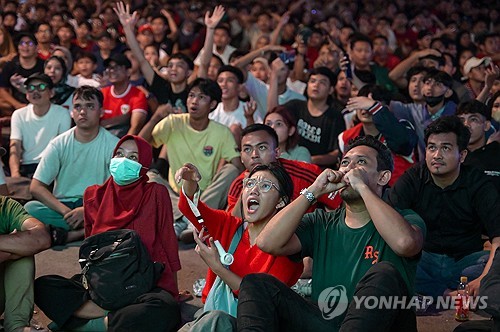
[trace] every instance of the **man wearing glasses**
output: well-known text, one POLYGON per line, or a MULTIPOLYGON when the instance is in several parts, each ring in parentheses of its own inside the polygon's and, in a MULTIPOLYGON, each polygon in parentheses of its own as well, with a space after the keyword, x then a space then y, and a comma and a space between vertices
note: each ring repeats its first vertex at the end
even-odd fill
POLYGON ((26 78, 35 73, 43 72, 43 61, 37 57, 37 42, 34 35, 29 33, 22 33, 18 35, 17 49, 18 55, 12 61, 7 63, 4 68, 0 77, 0 100, 2 101, 0 104, 0 110, 8 112, 1 114, 3 116, 10 115, 13 110, 21 108, 27 105, 28 101, 25 94, 22 93, 12 86, 10 79, 12 76, 19 75, 26 78))
POLYGON ((32 177, 40 160, 40 156, 45 148, 53 138, 66 131, 71 127, 71 119, 69 114, 64 107, 51 103, 50 99, 53 94, 53 83, 49 76, 42 74, 33 74, 25 81, 26 97, 30 103, 25 107, 18 109, 13 113, 11 123, 10 150, 9 162, 11 177, 15 178, 22 177, 32 177))
POLYGON ((41 155, 41 159, 33 177, 30 188, 31 193, 36 200, 28 202, 25 207, 29 214, 46 224, 51 225, 52 245, 58 245, 77 240, 83 238, 83 203, 82 199, 84 191, 89 185, 102 184, 110 175, 109 166, 118 138, 100 126, 100 119, 103 114, 103 95, 98 89, 88 86, 84 86, 75 90, 73 100, 73 109, 71 114, 76 126, 50 141, 48 145, 41 155), (50 183, 54 183, 53 191, 49 187, 50 183))

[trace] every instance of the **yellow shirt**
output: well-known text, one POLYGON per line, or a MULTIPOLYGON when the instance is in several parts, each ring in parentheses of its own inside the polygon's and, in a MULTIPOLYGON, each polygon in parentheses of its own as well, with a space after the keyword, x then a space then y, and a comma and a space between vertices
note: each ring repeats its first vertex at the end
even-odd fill
POLYGON ((160 121, 154 128, 152 134, 154 147, 159 147, 164 143, 168 149, 169 173, 169 185, 178 193, 181 187, 175 182, 174 177, 176 171, 186 163, 193 163, 199 170, 202 178, 199 184, 201 190, 204 190, 212 181, 212 179, 216 172, 220 160, 223 159, 229 162, 234 158, 239 156, 236 143, 232 134, 227 127, 210 120, 208 127, 202 131, 198 131, 192 128, 189 123, 189 114, 172 114, 160 121))

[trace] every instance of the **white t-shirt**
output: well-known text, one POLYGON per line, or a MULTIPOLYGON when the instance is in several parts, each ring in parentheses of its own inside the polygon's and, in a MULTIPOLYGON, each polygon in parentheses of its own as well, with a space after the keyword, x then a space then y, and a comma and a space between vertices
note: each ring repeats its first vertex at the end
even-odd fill
MULTIPOLYGON (((222 53, 217 52, 216 46, 214 44, 212 53, 220 57, 225 65, 229 64, 229 59, 231 55, 236 49, 236 48, 230 45, 227 45, 222 53)), ((201 62, 200 58, 204 51, 203 47, 196 58, 195 57, 194 64, 198 66, 199 66, 201 62)))
POLYGON ((60 200, 73 201, 83 197, 83 193, 88 186, 104 183, 110 175, 109 166, 113 151, 119 139, 101 127, 96 138, 90 142, 82 143, 76 140, 74 134, 76 127, 74 127, 62 134, 52 140, 42 154, 42 158, 37 168, 33 178, 38 180, 47 185, 55 181, 53 191, 53 195, 60 200))
POLYGON ((26 165, 39 163, 43 151, 52 139, 70 128, 71 124, 71 119, 69 114, 65 108, 52 103, 46 115, 40 116, 35 114, 32 103, 15 111, 12 115, 11 122, 11 132, 10 139, 18 140, 22 142, 22 151, 21 164, 26 165))
MULTIPOLYGON (((213 120, 222 124, 228 127, 234 124, 240 124, 243 129, 247 126, 247 121, 244 114, 244 107, 245 103, 240 100, 238 107, 234 111, 226 112, 224 109, 222 101, 217 105, 216 109, 209 114, 209 119, 213 120)), ((254 116, 254 123, 262 123, 263 121, 259 114, 255 111, 254 116)))

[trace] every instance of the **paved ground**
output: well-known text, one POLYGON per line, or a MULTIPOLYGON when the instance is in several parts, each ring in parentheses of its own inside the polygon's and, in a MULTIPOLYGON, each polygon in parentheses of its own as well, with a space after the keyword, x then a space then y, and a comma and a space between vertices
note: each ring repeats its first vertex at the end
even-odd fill
MULTIPOLYGON (((51 249, 41 253, 36 256, 36 276, 51 274, 56 274, 69 277, 80 271, 77 260, 78 254, 78 246, 68 246, 57 250, 51 249)), ((206 267, 203 262, 195 253, 192 246, 188 247, 180 245, 180 257, 183 269, 178 273, 179 285, 179 289, 192 291, 192 286, 195 280, 204 276, 206 271, 206 267)), ((452 331, 459 324, 454 320, 452 311, 444 311, 428 316, 417 317, 419 332, 447 332, 452 331)), ((195 312, 197 307, 201 306, 201 301, 197 298, 182 304, 183 317, 187 317, 195 312)), ((50 322, 37 308, 34 319, 45 326, 50 322)), ((472 314, 472 319, 484 319, 478 315, 472 314)))

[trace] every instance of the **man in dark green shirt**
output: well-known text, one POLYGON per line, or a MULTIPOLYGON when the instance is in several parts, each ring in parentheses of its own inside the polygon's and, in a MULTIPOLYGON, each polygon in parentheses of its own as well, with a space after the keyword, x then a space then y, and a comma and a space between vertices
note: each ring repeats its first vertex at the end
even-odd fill
POLYGON ((411 210, 398 212, 381 199, 383 189, 390 179, 393 166, 392 156, 388 148, 372 136, 364 136, 356 139, 349 145, 337 171, 326 169, 309 188, 303 190, 298 198, 272 219, 256 240, 261 249, 274 255, 290 255, 292 259, 309 256, 314 259, 312 288, 312 305, 272 277, 261 275, 251 275, 244 278, 240 287, 238 313, 238 331, 246 331, 275 330, 298 331, 337 331, 343 329, 351 331, 387 331, 393 328, 406 331, 416 331, 416 314, 401 300, 404 295, 408 299, 413 292, 413 285, 418 259, 424 239, 425 227, 422 219, 411 210), (317 211, 304 215, 310 204, 321 194, 339 192, 346 206, 333 212, 317 211), (360 299, 373 296, 379 300, 384 296, 399 297, 400 305, 386 309, 370 309, 367 302, 360 299))
POLYGON ((5 320, 4 327, 6 331, 24 332, 31 331, 30 322, 34 307, 34 298, 33 289, 35 270, 33 255, 50 247, 50 237, 44 225, 39 221, 29 215, 19 203, 9 198, 1 196, 0 201, 0 313, 4 313, 5 320))

